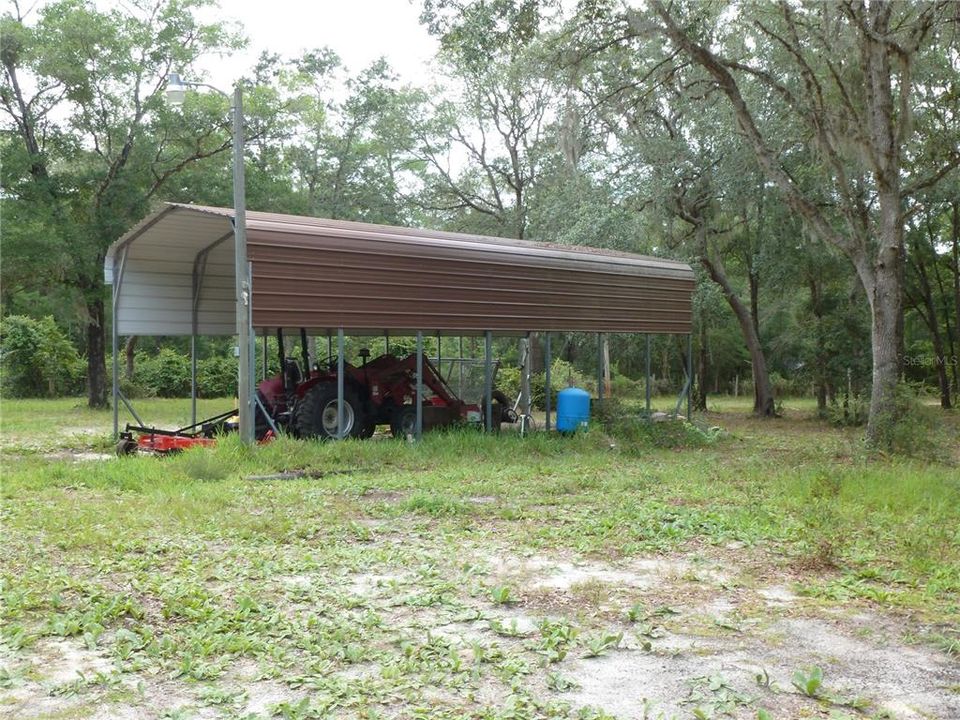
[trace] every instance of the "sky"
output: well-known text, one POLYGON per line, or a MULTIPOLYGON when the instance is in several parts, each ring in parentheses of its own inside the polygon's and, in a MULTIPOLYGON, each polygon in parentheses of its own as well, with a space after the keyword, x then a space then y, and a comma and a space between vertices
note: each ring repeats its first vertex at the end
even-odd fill
POLYGON ((327 46, 335 51, 352 74, 361 70, 379 57, 384 55, 403 83, 428 85, 432 75, 429 65, 439 45, 418 22, 420 3, 407 0, 265 0, 220 0, 220 11, 210 11, 200 16, 204 20, 224 20, 239 23, 249 42, 248 49, 226 58, 207 58, 199 65, 208 75, 208 81, 218 86, 230 87, 236 78, 251 70, 261 52, 268 50, 284 57, 295 57, 305 50, 327 46))
MULTIPOLYGON (((381 56, 385 56, 402 83, 428 86, 433 76, 429 65, 440 45, 419 23, 420 0, 273 0, 219 0, 219 8, 206 8, 197 13, 203 22, 225 21, 234 24, 248 40, 247 49, 222 58, 208 57, 199 63, 200 69, 207 74, 206 82, 228 90, 239 76, 249 74, 261 52, 268 50, 285 58, 296 57, 304 50, 329 47, 339 55, 350 74, 355 74, 381 56)), ((131 5, 124 0, 93 0, 99 9, 124 9, 131 5)), ((21 10, 35 13, 51 0, 20 0, 21 10)))

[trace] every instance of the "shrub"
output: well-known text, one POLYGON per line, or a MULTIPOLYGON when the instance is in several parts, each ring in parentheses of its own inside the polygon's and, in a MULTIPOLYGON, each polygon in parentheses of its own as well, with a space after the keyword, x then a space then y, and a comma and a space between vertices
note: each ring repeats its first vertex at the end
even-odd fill
POLYGON ((38 320, 23 316, 7 316, 0 324, 0 372, 2 376, 2 393, 10 397, 51 397, 78 393, 82 391, 84 379, 84 364, 71 342, 50 316, 38 320))
POLYGON ((635 418, 621 419, 610 431, 612 435, 623 442, 623 450, 629 453, 652 447, 659 448, 696 448, 711 445, 723 436, 723 431, 716 427, 703 427, 681 418, 657 422, 652 422, 635 418))
MULTIPOLYGON (((555 359, 551 365, 552 407, 556 408, 557 393, 570 385, 586 389, 593 388, 593 382, 573 367, 571 363, 561 359, 555 359)), ((520 394, 520 369, 516 366, 501 367, 497 375, 497 387, 512 401, 520 394)), ((545 372, 531 374, 531 393, 533 406, 538 409, 544 409, 546 396, 546 376, 545 372)))
MULTIPOLYGON (((683 384, 682 380, 678 381, 663 377, 651 377, 651 393, 653 396, 676 395, 679 391, 683 384)), ((641 390, 643 384, 640 383, 641 390)))
POLYGON ((880 417, 877 421, 879 447, 889 450, 893 453, 933 460, 942 459, 946 442, 941 413, 935 408, 925 405, 921 400, 920 388, 914 388, 908 385, 899 385, 896 391, 895 408, 892 417, 880 417))
POLYGON ((197 375, 198 395, 208 398, 223 397, 232 397, 236 395, 237 389, 237 358, 220 356, 205 359, 198 362, 197 375))
POLYGON ((802 396, 809 392, 809 382, 802 377, 786 378, 774 371, 769 374, 770 383, 775 397, 780 398, 802 396))
POLYGON ((163 348, 154 356, 142 357, 138 359, 136 374, 136 382, 148 391, 159 397, 181 397, 188 396, 190 392, 190 363, 189 358, 169 348, 163 348))
POLYGON ((614 374, 611 379, 611 394, 615 397, 621 398, 628 397, 636 397, 643 394, 643 382, 640 380, 633 380, 623 375, 614 374))
POLYGON ((839 427, 854 427, 864 425, 867 421, 869 406, 868 400, 862 395, 858 393, 851 395, 844 393, 843 399, 839 400, 835 396, 827 411, 827 416, 830 423, 839 427))
POLYGON ((155 397, 156 395, 152 388, 146 386, 140 382, 128 380, 125 376, 121 376, 119 385, 121 393, 128 399, 134 399, 155 397))

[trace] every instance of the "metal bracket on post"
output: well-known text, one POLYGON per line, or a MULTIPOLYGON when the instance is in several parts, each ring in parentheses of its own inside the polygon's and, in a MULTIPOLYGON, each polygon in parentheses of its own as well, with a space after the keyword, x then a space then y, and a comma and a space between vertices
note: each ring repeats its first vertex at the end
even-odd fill
POLYGON ((128 400, 122 393, 123 392, 118 392, 118 398, 123 402, 127 409, 141 427, 144 423, 136 412, 132 405, 128 400))
MULTIPOLYGON (((338 328, 338 335, 337 384, 337 439, 344 439, 343 427, 344 423, 344 356, 345 352, 344 333, 342 328, 338 328)), ((358 419, 355 416, 354 423, 358 419)))
POLYGON ((280 437, 280 431, 269 413, 262 402, 259 396, 255 396, 256 407, 261 411, 268 425, 273 432, 275 437, 280 437))
POLYGON ((423 421, 423 337, 422 330, 417 332, 416 359, 416 389, 415 400, 416 408, 415 431, 415 439, 419 441, 422 437, 423 421))

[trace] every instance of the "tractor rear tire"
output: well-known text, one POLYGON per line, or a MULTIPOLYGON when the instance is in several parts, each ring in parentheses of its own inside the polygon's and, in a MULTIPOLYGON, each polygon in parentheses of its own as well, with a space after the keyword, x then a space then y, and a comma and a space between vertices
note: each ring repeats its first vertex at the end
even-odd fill
MULTIPOLYGON (((298 436, 304 438, 337 439, 337 386, 335 382, 317 384, 309 389, 294 410, 294 425, 298 436)), ((366 425, 365 414, 355 392, 350 387, 345 387, 343 398, 344 432, 343 437, 363 437, 362 432, 366 425)))

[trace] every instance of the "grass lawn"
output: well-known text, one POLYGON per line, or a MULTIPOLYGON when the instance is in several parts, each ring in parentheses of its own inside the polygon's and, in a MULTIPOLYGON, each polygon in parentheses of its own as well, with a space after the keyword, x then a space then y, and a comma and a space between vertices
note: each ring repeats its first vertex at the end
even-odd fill
MULTIPOLYGON (((330 444, 287 440, 248 450, 229 437, 215 448, 169 457, 107 458, 111 414, 84 410, 78 400, 2 402, 2 648, 0 652, 0 717, 21 718, 764 718, 956 718, 960 716, 960 432, 957 415, 943 415, 949 446, 939 459, 867 459, 855 430, 837 430, 811 418, 809 401, 785 402, 785 417, 764 422, 746 417, 748 399, 720 398, 702 422, 727 429, 721 436, 678 448, 684 433, 625 440, 594 431, 572 438, 460 432, 428 436, 418 445, 385 439, 330 444), (307 470, 314 477, 282 480, 251 479, 287 470, 307 470)), ((138 402, 145 420, 171 426, 189 418, 189 401, 138 402)), ((224 401, 203 401, 199 412, 213 414, 230 406, 224 401)))

